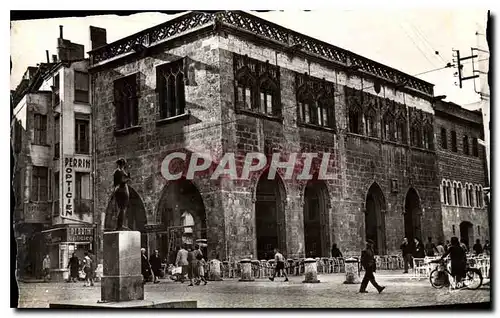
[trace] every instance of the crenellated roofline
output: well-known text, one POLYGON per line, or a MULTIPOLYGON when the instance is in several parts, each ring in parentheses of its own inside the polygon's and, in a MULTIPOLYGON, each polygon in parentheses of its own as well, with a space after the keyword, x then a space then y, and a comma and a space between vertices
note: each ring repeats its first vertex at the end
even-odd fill
POLYGON ((148 48, 178 37, 204 29, 224 30, 254 34, 262 39, 270 41, 287 49, 291 49, 313 57, 322 59, 342 67, 354 69, 393 84, 407 88, 429 97, 433 96, 433 84, 427 82, 415 77, 357 54, 305 35, 242 11, 225 11, 213 12, 191 11, 161 24, 141 31, 96 49, 89 52, 91 67, 99 66, 141 50, 148 48))

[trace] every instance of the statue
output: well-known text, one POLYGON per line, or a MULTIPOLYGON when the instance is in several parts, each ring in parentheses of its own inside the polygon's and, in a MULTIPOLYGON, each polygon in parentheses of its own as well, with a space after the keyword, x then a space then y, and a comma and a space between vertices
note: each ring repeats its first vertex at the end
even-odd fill
POLYGON ((130 180, 130 174, 126 170, 127 163, 125 159, 121 158, 116 161, 117 167, 114 173, 114 187, 115 189, 114 194, 116 205, 118 209, 118 214, 117 219, 116 230, 121 231, 126 231, 130 230, 128 227, 127 209, 129 204, 129 189, 127 184, 130 180))

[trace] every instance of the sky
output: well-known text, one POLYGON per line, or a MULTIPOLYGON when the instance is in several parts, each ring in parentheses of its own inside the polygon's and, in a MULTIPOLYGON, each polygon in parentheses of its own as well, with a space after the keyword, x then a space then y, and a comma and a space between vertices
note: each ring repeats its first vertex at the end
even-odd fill
MULTIPOLYGON (((435 95, 446 95, 448 100, 474 110, 480 98, 474 90, 474 81, 479 92, 480 79, 465 81, 461 90, 455 83, 459 80, 453 75, 455 68, 436 70, 445 66, 447 62, 452 62, 453 49, 459 49, 462 57, 471 55, 471 47, 477 47, 488 50, 485 38, 485 30, 487 10, 466 8, 454 10, 438 8, 434 9, 345 9, 335 10, 330 8, 323 10, 313 10, 308 12, 299 10, 291 10, 251 13, 291 29, 356 53, 409 74, 414 75, 430 71, 417 77, 434 84, 435 95)), ((11 46, 10 50, 13 66, 10 78, 10 88, 15 89, 27 67, 46 61, 45 50, 49 50, 51 55, 56 53, 57 38, 59 34, 59 25, 64 25, 64 38, 85 45, 85 52, 89 50, 89 25, 106 28, 109 43, 144 29, 164 22, 181 14, 171 15, 160 13, 141 13, 128 16, 105 15, 75 18, 11 21, 11 46)), ((484 68, 487 64, 487 56, 483 52, 474 65, 484 68)), ((464 65, 464 76, 473 75, 470 60, 464 65)))

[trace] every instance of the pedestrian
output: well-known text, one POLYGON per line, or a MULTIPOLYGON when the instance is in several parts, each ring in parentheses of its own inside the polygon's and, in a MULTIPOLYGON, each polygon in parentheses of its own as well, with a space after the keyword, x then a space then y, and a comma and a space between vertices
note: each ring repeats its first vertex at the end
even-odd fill
POLYGON ((187 273, 188 271, 188 276, 190 283, 188 286, 193 286, 194 271, 196 268, 197 263, 196 260, 195 254, 190 245, 188 248, 187 260, 188 264, 187 273))
POLYGON ((455 280, 456 284, 460 282, 463 277, 465 277, 466 268, 467 262, 466 253, 464 249, 460 245, 459 241, 457 237, 451 237, 451 245, 447 252, 440 258, 443 260, 449 255, 451 260, 451 274, 455 280))
POLYGON ((440 241, 436 247, 436 249, 438 256, 442 256, 445 252, 444 244, 441 242, 440 241))
POLYGON ((413 257, 416 258, 425 258, 425 251, 420 239, 416 238, 414 238, 414 244, 415 244, 414 248, 414 252, 413 257))
POLYGON ((161 275, 161 270, 162 264, 161 259, 159 255, 159 251, 156 249, 155 249, 153 254, 151 255, 149 260, 154 277, 154 283, 159 283, 159 278, 161 275))
POLYGON ((182 248, 180 248, 177 254, 175 265, 177 267, 181 267, 181 276, 180 280, 182 284, 183 283, 185 279, 185 277, 188 273, 188 263, 189 265, 187 258, 188 257, 187 244, 183 244, 182 248))
POLYGON ((331 253, 332 253, 332 257, 335 258, 342 258, 343 256, 339 248, 338 248, 336 243, 333 243, 331 253))
POLYGON ((480 239, 477 239, 475 245, 474 243, 473 249, 476 255, 478 255, 482 253, 483 253, 483 249, 481 243, 480 244, 480 239))
POLYGON ((44 258, 42 263, 43 277, 44 281, 50 281, 51 278, 50 275, 51 262, 50 257, 47 253, 44 258))
POLYGON ((408 242, 408 240, 405 236, 405 238, 403 238, 403 242, 400 247, 400 248, 402 251, 402 255, 404 262, 404 273, 408 273, 408 267, 410 266, 412 270, 413 268, 412 255, 411 247, 408 242))
POLYGON ((93 267, 92 263, 92 259, 90 257, 88 252, 84 252, 83 266, 83 270, 85 274, 85 278, 84 287, 93 286, 94 286, 94 284, 92 272, 93 267))
POLYGON ((425 255, 429 257, 433 257, 437 252, 435 244, 432 241, 432 237, 428 237, 428 241, 425 245, 425 255))
POLYGON ((280 273, 282 273, 283 274, 285 278, 285 282, 289 281, 285 269, 285 259, 283 255, 279 252, 278 248, 276 248, 274 249, 275 257, 274 256, 276 263, 274 272, 272 277, 270 277, 268 278, 272 281, 274 281, 275 276, 280 273))
POLYGON ((150 280, 152 274, 151 265, 148 258, 146 254, 146 250, 145 248, 141 248, 141 272, 143 276, 143 283, 145 283, 150 280))
POLYGON ((70 273, 68 282, 76 282, 78 281, 79 267, 79 260, 75 253, 73 253, 71 258, 69 259, 68 266, 70 273))
POLYGON ((460 244, 459 242, 460 247, 464 250, 467 255, 468 252, 468 246, 467 242, 463 239, 460 239, 460 244))
POLYGON ((204 266, 205 264, 203 254, 201 250, 199 245, 195 245, 195 249, 194 253, 196 261, 196 266, 194 270, 195 272, 196 284, 198 285, 203 281, 206 286, 207 282, 204 276, 204 266))
POLYGON ((486 240, 484 245, 483 250, 485 254, 490 255, 491 251, 491 248, 489 240, 486 240))
POLYGON ((376 271, 376 263, 374 257, 374 253, 373 248, 374 242, 368 238, 366 241, 366 248, 362 251, 361 256, 361 265, 365 270, 365 274, 361 283, 359 293, 367 293, 366 289, 369 281, 377 290, 380 294, 385 288, 385 286, 380 286, 376 281, 374 275, 376 271))
POLYGON ((444 247, 445 251, 446 253, 451 245, 449 240, 446 240, 444 247))

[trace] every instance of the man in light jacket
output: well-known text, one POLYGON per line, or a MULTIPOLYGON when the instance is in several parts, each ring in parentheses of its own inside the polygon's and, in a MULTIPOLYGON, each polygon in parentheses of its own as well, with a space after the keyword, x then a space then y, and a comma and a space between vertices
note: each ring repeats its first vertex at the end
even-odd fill
POLYGON ((181 273, 182 277, 181 282, 183 282, 185 278, 185 276, 188 272, 188 261, 187 256, 188 258, 187 244, 183 244, 183 245, 179 251, 178 251, 175 264, 176 267, 180 267, 182 268, 182 272, 181 273))

